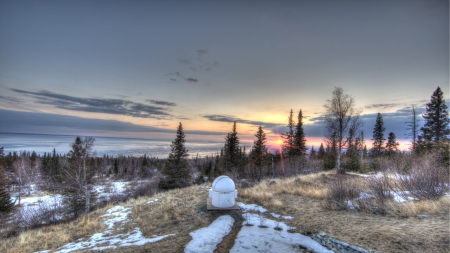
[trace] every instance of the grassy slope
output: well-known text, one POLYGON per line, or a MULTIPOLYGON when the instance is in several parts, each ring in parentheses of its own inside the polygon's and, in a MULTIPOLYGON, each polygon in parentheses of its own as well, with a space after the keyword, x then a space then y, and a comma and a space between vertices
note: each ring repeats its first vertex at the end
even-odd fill
MULTIPOLYGON (((271 185, 266 181, 251 188, 241 189, 238 200, 247 203, 253 203, 262 205, 270 211, 280 214, 293 216, 294 220, 286 221, 288 225, 297 227, 300 233, 309 234, 324 231, 331 236, 350 243, 381 252, 450 252, 449 242, 450 238, 448 201, 444 208, 436 209, 426 219, 420 219, 414 216, 403 218, 397 215, 380 215, 360 212, 338 211, 324 210, 323 199, 326 193, 324 186, 329 180, 333 180, 332 174, 322 174, 302 177, 300 181, 296 181, 292 178, 277 182, 271 185)), ((139 247, 122 247, 110 252, 183 252, 184 247, 191 239, 189 233, 200 228, 208 226, 214 219, 221 215, 217 213, 213 214, 205 213, 207 190, 199 186, 192 186, 181 190, 175 190, 164 193, 158 195, 159 201, 154 203, 146 203, 155 198, 143 198, 120 204, 126 206, 134 206, 131 218, 133 222, 138 225, 146 238, 154 235, 177 234, 161 241, 139 247)), ((31 252, 48 249, 55 249, 69 242, 75 241, 79 238, 87 238, 94 233, 104 231, 105 227, 100 217, 110 206, 91 213, 88 219, 83 219, 67 224, 47 227, 22 233, 19 237, 1 241, 0 252, 31 252)), ((235 214, 236 222, 232 232, 219 246, 217 252, 227 252, 232 246, 237 233, 242 223, 235 214)), ((121 230, 116 233, 125 233, 132 230, 136 226, 130 222, 121 230)))

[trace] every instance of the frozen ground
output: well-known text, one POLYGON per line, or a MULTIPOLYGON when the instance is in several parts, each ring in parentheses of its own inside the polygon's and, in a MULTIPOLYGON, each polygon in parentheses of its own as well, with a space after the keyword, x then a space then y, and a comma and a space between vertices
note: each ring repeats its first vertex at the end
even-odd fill
MULTIPOLYGON (((304 249, 308 249, 318 253, 332 253, 332 252, 310 238, 297 233, 287 232, 296 229, 287 225, 283 222, 269 219, 264 216, 264 213, 269 212, 264 207, 253 204, 246 204, 239 202, 238 205, 244 212, 245 221, 239 232, 232 248, 229 252, 244 252, 249 253, 264 252, 269 253, 286 252, 304 252, 304 249), (253 213, 258 212, 258 214, 253 213)), ((202 253, 213 252, 226 235, 230 232, 235 220, 230 215, 225 215, 219 217, 209 226, 190 233, 192 240, 185 248, 185 253, 198 252, 202 253)), ((294 219, 290 216, 284 216, 274 213, 269 213, 274 217, 278 218, 282 217, 285 219, 294 219)))

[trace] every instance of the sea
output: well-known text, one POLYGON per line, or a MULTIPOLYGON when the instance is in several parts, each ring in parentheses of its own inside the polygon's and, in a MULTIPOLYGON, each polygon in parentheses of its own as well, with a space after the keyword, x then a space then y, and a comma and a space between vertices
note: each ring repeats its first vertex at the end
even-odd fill
MULTIPOLYGON (((106 137, 99 137, 93 136, 95 139, 93 150, 95 156, 118 156, 120 155, 137 157, 145 155, 150 157, 167 158, 171 150, 171 141, 158 140, 134 138, 106 137)), ((0 147, 4 147, 4 154, 6 155, 10 152, 30 152, 34 151, 40 155, 51 152, 55 149, 57 154, 67 154, 71 149, 71 145, 77 136, 67 135, 35 134, 15 133, 0 133, 0 147)), ((186 141, 185 145, 188 151, 189 157, 203 157, 217 154, 223 146, 223 143, 203 141, 186 141)))

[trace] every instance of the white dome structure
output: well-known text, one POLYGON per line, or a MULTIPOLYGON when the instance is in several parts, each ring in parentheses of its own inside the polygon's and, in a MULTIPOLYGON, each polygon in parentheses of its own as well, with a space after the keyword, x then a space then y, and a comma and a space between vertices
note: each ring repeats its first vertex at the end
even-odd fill
POLYGON ((209 192, 209 196, 212 200, 212 205, 216 207, 223 208, 229 208, 235 206, 235 200, 237 197, 237 190, 235 190, 235 184, 232 179, 227 176, 221 176, 217 178, 213 181, 212 188, 209 192))

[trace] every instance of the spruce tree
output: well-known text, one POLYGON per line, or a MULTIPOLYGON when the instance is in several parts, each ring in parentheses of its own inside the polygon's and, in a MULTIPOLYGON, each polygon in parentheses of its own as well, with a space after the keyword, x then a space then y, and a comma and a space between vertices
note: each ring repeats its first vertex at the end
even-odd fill
POLYGON ((281 137, 284 139, 282 147, 283 153, 288 158, 292 157, 296 155, 294 139, 295 139, 294 134, 295 122, 293 118, 293 110, 291 109, 288 119, 288 123, 287 128, 288 126, 288 130, 284 135, 283 133, 281 137))
POLYGON ((356 132, 354 128, 350 128, 347 140, 347 150, 345 156, 344 154, 343 168, 347 170, 349 170, 356 171, 360 169, 360 163, 358 151, 358 147, 360 140, 359 142, 360 137, 358 137, 356 132))
POLYGON ((295 127, 293 146, 292 154, 294 154, 294 156, 301 156, 306 154, 307 149, 306 144, 306 140, 304 131, 303 126, 303 121, 302 110, 300 109, 298 114, 297 123, 295 127))
POLYGON ((317 158, 323 160, 325 157, 325 150, 322 142, 321 144, 318 151, 317 158))
POLYGON ((181 121, 177 129, 177 134, 175 139, 171 145, 171 151, 163 169, 161 172, 165 177, 160 180, 159 184, 159 188, 164 189, 181 188, 189 185, 191 180, 190 170, 189 170, 187 161, 188 151, 185 146, 185 135, 182 126, 181 121))
POLYGON ((7 214, 12 211, 14 207, 14 203, 11 200, 10 194, 8 192, 6 188, 6 179, 2 171, 0 169, 0 218, 1 216, 2 215, 7 214))
POLYGON ((264 166, 267 166, 268 162, 267 157, 267 149, 265 145, 267 141, 266 139, 266 135, 263 130, 261 126, 259 126, 256 134, 255 135, 256 139, 253 146, 250 156, 252 167, 253 167, 257 170, 252 173, 254 178, 260 179, 262 174, 261 172, 264 166))
POLYGON ((399 143, 396 140, 396 138, 395 133, 391 132, 390 132, 388 136, 388 142, 386 144, 386 150, 389 156, 390 155, 394 154, 397 150, 398 152, 398 147, 399 143))
POLYGON ((383 143, 385 139, 384 137, 384 133, 385 129, 382 116, 379 112, 376 119, 376 121, 373 132, 373 139, 372 155, 377 156, 378 156, 383 152, 384 148, 383 143))
POLYGON ((234 168, 238 168, 240 164, 241 160, 241 154, 239 146, 239 138, 237 135, 236 126, 236 122, 234 122, 233 125, 232 130, 225 138, 223 165, 225 165, 225 170, 229 170, 234 167, 234 168))
POLYGON ((426 112, 423 116, 425 123, 423 127, 421 128, 422 134, 421 136, 424 141, 429 142, 437 143, 442 140, 447 140, 450 134, 450 130, 449 126, 450 120, 442 90, 438 87, 433 93, 430 102, 426 104, 426 112))
POLYGON ((312 159, 316 159, 317 157, 317 153, 314 148, 314 144, 311 149, 311 151, 309 155, 309 158, 312 159))

